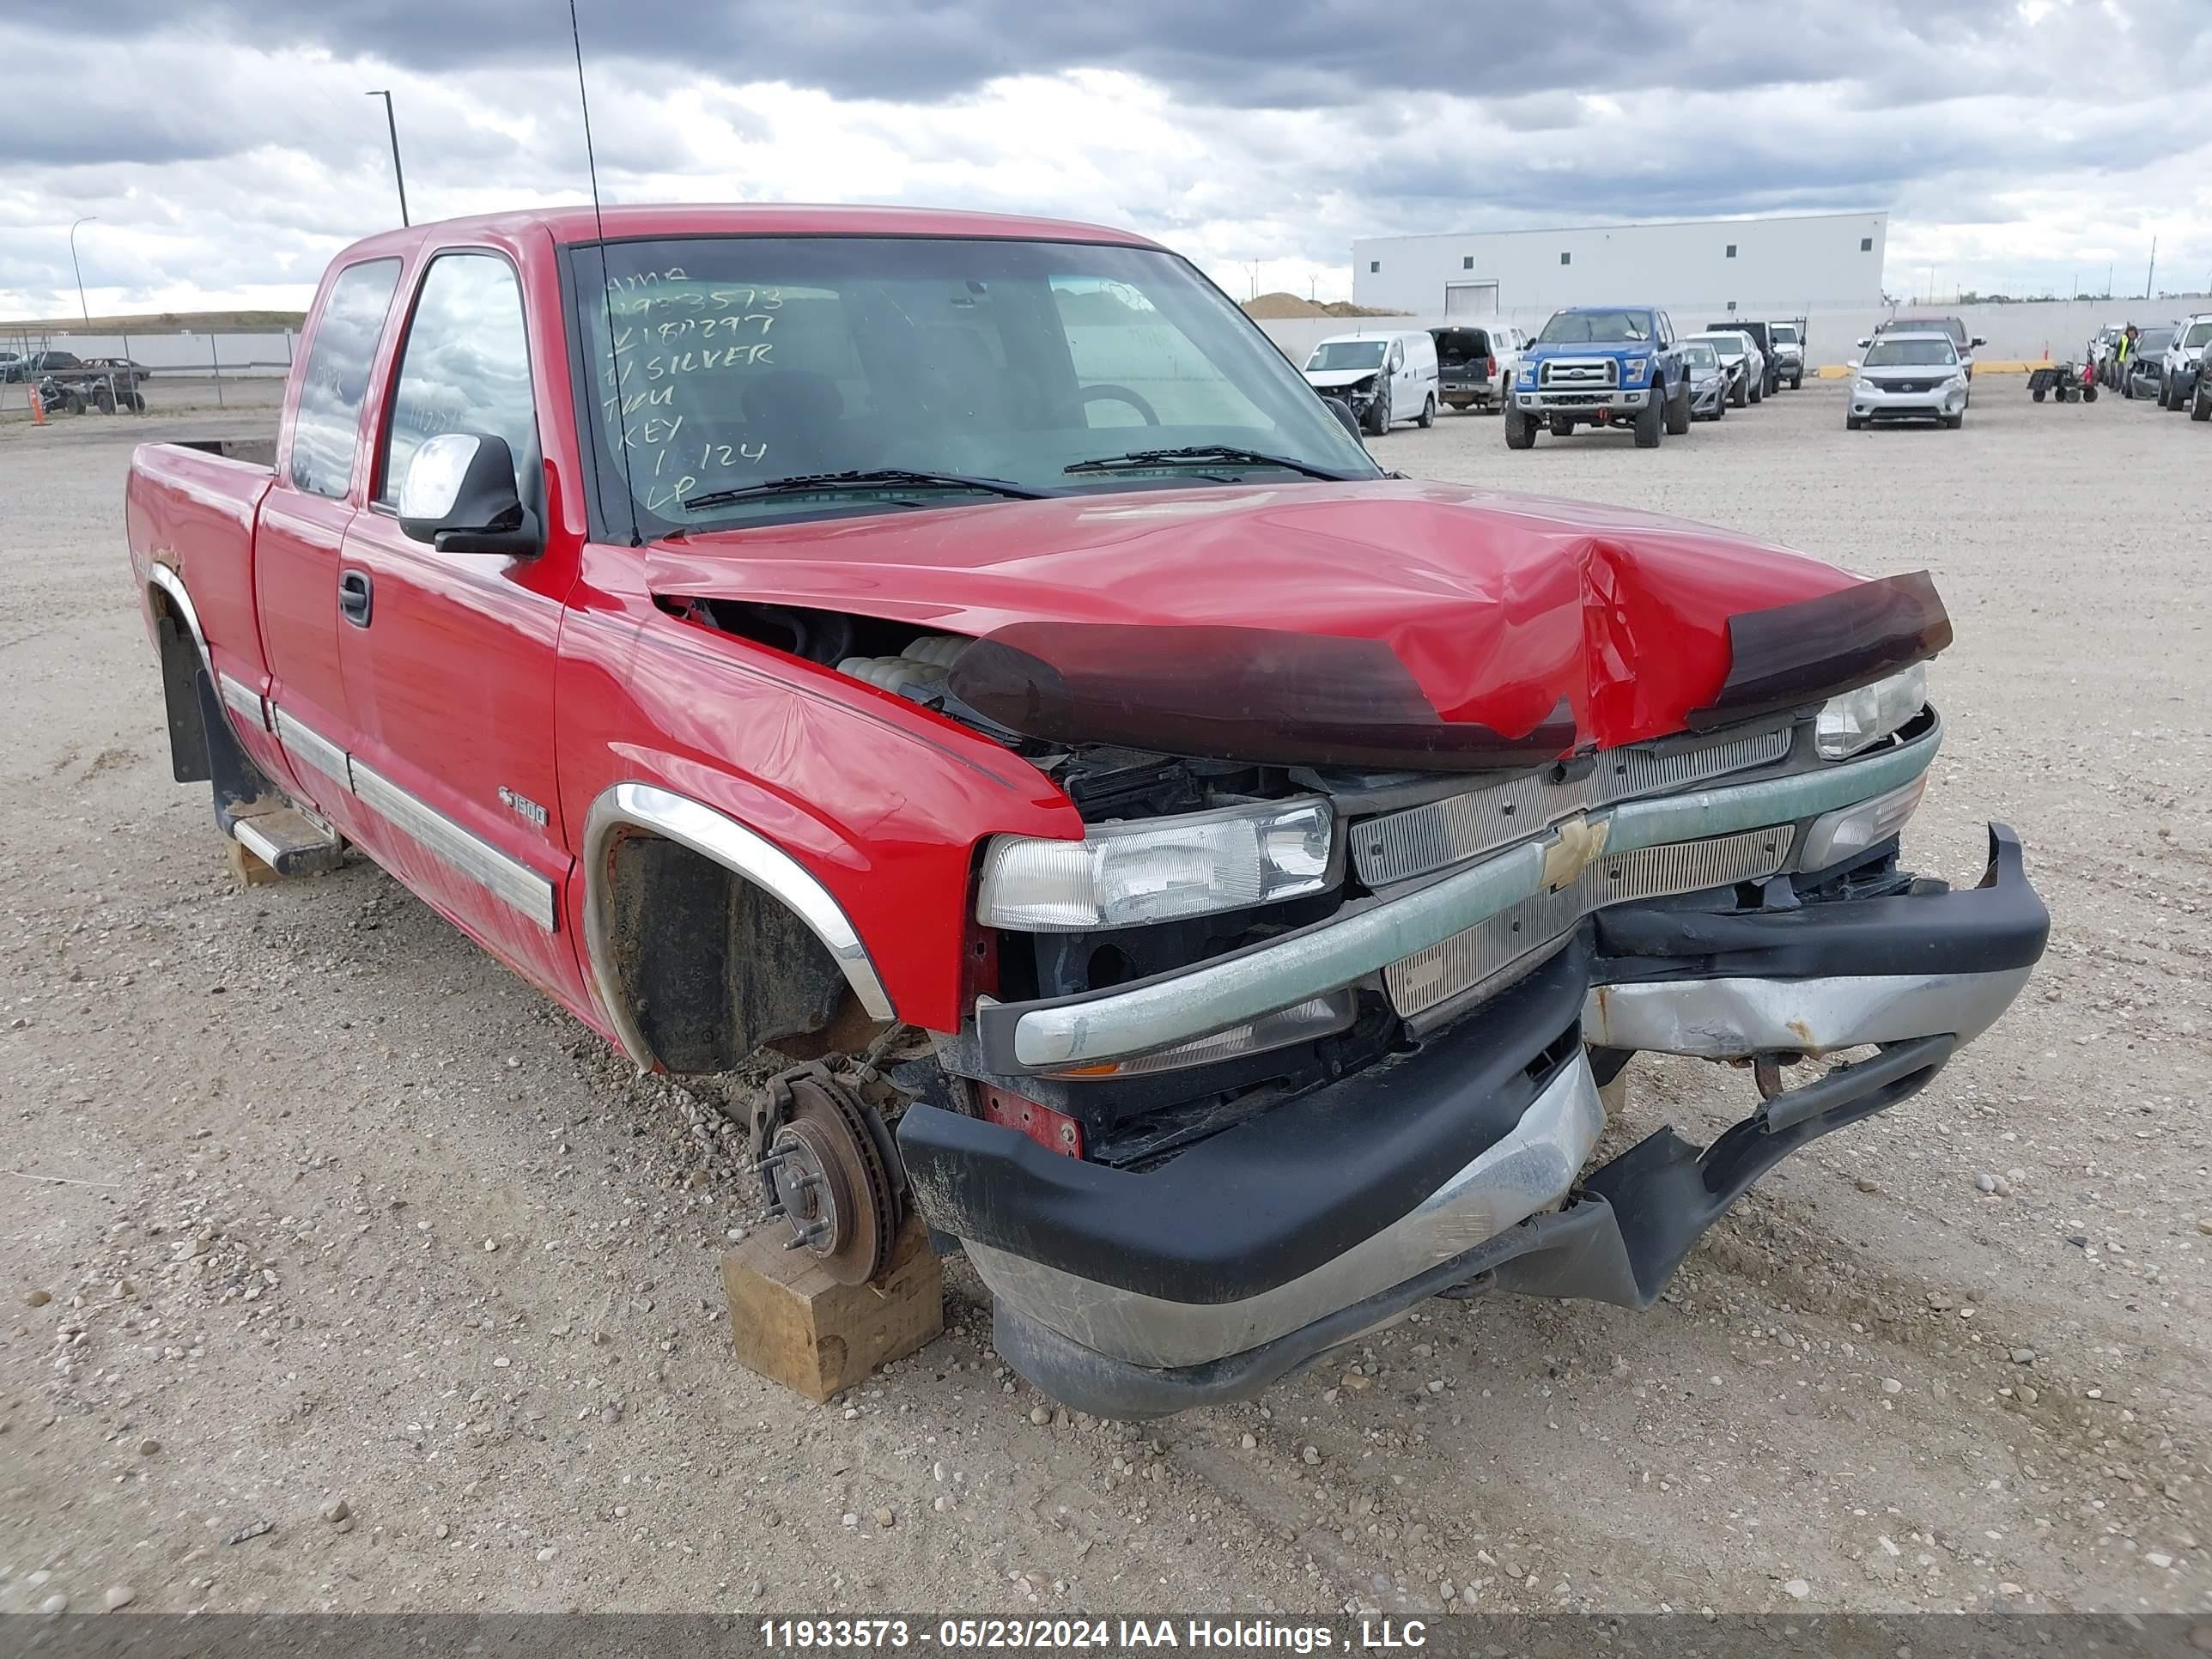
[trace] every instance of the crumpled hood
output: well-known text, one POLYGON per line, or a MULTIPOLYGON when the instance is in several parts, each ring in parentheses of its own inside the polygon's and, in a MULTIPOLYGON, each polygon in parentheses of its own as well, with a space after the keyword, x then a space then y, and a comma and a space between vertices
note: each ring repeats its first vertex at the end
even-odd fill
POLYGON ((1365 380, 1372 379, 1382 372, 1378 366, 1365 368, 1310 369, 1304 371, 1304 376, 1310 385, 1319 390, 1334 389, 1352 386, 1365 380))
POLYGON ((838 611, 980 637, 1011 629, 1033 639, 1040 624, 1148 629, 1194 651, 1232 651, 1270 635, 1381 643, 1442 722, 1474 724, 1510 740, 1537 740, 1559 753, 1595 743, 1607 746, 1680 732, 1692 711, 1711 708, 1731 668, 1729 618, 1830 594, 1859 581, 1837 568, 1711 528, 1618 508, 1412 480, 1169 489, 974 505, 692 534, 645 549, 646 580, 653 593, 838 611))

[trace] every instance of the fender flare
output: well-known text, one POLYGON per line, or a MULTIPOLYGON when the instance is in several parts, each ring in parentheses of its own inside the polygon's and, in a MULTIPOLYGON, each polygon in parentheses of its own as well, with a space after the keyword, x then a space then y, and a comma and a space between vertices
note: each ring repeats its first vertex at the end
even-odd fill
POLYGON ((855 998, 871 1019, 896 1019, 895 1009, 856 928, 828 890, 792 855, 735 819, 686 796, 643 781, 624 781, 607 787, 593 801, 586 817, 583 849, 583 911, 587 964, 595 994, 625 1053, 641 1068, 653 1069, 658 1060, 627 1003, 617 967, 608 913, 607 872, 611 852, 624 835, 643 832, 675 842, 738 875, 778 900, 803 922, 836 962, 855 998))
POLYGON ((181 576, 172 567, 155 561, 149 564, 147 580, 149 589, 159 588, 175 608, 195 642, 202 664, 212 678, 214 672, 209 647, 195 607, 181 576))

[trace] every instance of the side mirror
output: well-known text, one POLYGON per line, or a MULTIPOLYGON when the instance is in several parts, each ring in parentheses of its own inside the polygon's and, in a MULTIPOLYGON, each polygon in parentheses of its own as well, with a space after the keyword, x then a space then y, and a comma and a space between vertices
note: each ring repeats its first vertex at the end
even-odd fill
POLYGON ((1970 349, 1981 347, 1988 343, 1984 337, 1972 337, 1969 343, 1970 349))
POLYGON ((397 514, 404 534, 445 551, 527 557, 543 550, 538 522, 518 496, 512 453, 505 439, 483 433, 450 433, 428 439, 416 450, 401 485, 397 514))
POLYGON ((1321 399, 1354 439, 1364 446, 1364 436, 1358 420, 1348 403, 1339 398, 1324 397, 1321 399))
POLYGON ((1864 348, 1870 344, 1870 337, 1858 338, 1855 343, 1861 348, 1864 348))
POLYGON ((1862 367, 1862 360, 1855 357, 1847 361, 1846 368, 1856 370, 1862 367))

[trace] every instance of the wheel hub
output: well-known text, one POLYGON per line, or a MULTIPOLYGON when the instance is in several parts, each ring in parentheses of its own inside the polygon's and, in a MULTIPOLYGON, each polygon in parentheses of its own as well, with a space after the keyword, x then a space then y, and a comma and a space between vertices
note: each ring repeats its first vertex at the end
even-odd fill
POLYGON ((889 1137, 872 1112, 836 1078, 810 1066, 777 1079, 774 1090, 778 1122, 757 1164, 771 1215, 788 1221, 792 1235, 784 1248, 808 1250, 839 1283, 859 1285, 878 1276, 886 1265, 900 1218, 897 1191, 890 1172, 889 1137))

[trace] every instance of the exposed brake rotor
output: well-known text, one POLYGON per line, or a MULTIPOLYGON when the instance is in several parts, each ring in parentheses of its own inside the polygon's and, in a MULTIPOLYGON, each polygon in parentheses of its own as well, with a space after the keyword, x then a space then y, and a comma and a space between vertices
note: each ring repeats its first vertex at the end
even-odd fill
POLYGON ((833 1279, 848 1285, 866 1283, 884 1270, 900 1222, 899 1192, 892 1174, 896 1157, 889 1132, 878 1115, 839 1079, 817 1066, 808 1066, 784 1073, 772 1083, 772 1128, 758 1164, 771 1215, 787 1219, 793 1232, 785 1249, 810 1250, 833 1279))

